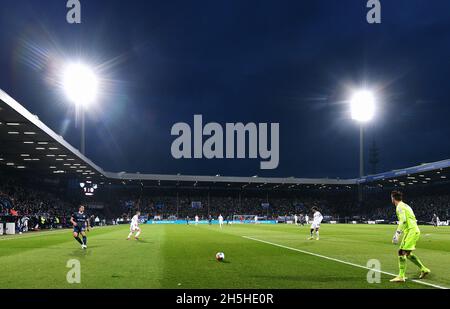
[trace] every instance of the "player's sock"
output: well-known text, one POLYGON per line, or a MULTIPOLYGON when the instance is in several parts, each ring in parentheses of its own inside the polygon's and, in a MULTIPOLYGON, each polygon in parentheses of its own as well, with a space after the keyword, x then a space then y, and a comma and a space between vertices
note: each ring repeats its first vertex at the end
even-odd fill
POLYGON ((319 238, 319 231, 316 231, 316 237, 319 238))
POLYGON ((81 239, 79 238, 81 237, 74 237, 74 239, 78 241, 82 246, 83 244, 83 243, 81 239))
POLYGON ((142 231, 138 231, 135 236, 135 238, 138 238, 141 232, 142 231))
POLYGON ((426 268, 417 256, 413 254, 410 254, 408 257, 409 260, 422 270, 426 268))
POLYGON ((404 256, 400 256, 398 257, 399 271, 399 277, 405 277, 406 269, 406 257, 404 256))
POLYGON ((314 229, 311 229, 310 232, 312 238, 313 236, 314 229))
POLYGON ((87 237, 85 236, 83 236, 83 244, 86 245, 87 245, 87 237))
POLYGON ((128 236, 128 238, 131 238, 132 234, 134 233, 132 232, 130 232, 128 236))

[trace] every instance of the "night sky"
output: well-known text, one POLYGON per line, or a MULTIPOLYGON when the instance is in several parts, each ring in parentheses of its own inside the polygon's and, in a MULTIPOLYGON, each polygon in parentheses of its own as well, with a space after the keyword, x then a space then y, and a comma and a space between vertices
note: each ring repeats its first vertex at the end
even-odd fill
POLYGON ((382 0, 382 24, 372 26, 366 22, 366 0, 326 1, 308 0, 296 1, 228 0, 198 1, 82 0, 82 25, 71 25, 66 22, 66 0, 0 0, 0 87, 78 149, 80 129, 75 127, 74 107, 67 101, 58 85, 58 74, 64 61, 80 59, 95 66, 101 72, 104 88, 95 108, 90 109, 87 121, 87 156, 107 171, 241 176, 354 177, 358 175, 358 125, 350 119, 347 101, 352 90, 365 85, 375 91, 379 102, 377 117, 366 127, 366 154, 373 141, 377 143, 380 154, 379 172, 450 158, 450 103, 450 0, 382 0), (260 160, 174 160, 170 154, 172 124, 179 122, 193 123, 193 114, 202 114, 205 122, 280 122, 280 164, 276 170, 259 170, 260 160))

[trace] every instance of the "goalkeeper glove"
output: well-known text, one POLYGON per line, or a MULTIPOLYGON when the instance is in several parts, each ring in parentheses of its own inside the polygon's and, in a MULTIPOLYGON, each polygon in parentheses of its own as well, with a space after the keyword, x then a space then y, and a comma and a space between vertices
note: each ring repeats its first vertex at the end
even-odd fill
POLYGON ((399 240, 399 238, 402 232, 398 230, 397 230, 394 235, 392 241, 393 244, 398 244, 399 240))

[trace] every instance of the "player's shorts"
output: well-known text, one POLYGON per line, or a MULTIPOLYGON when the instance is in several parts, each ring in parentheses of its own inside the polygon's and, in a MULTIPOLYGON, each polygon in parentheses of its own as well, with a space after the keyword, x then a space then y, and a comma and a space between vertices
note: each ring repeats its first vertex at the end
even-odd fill
POLYGON ((320 228, 320 223, 316 223, 314 221, 311 225, 311 229, 316 229, 320 228))
POLYGON ((77 225, 78 226, 74 226, 73 231, 74 233, 78 233, 78 234, 85 231, 87 229, 83 226, 77 225))
POLYGON ((130 231, 133 232, 139 229, 139 226, 136 224, 131 224, 130 227, 130 231))
POLYGON ((406 231, 403 237, 402 241, 400 245, 400 249, 403 250, 411 251, 416 249, 416 244, 420 237, 420 231, 417 231, 413 230, 411 231, 406 231))

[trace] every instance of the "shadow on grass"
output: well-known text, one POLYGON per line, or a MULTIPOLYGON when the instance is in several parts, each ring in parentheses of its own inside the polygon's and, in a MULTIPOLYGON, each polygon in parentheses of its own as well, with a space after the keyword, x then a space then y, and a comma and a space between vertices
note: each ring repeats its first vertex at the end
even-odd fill
POLYGON ((138 243, 151 244, 155 243, 154 242, 141 239, 138 240, 134 240, 138 243))
POLYGON ((92 253, 93 252, 88 249, 90 248, 86 249, 80 249, 82 248, 75 250, 72 251, 72 254, 68 254, 69 256, 76 257, 83 257, 90 256, 92 253))
POLYGON ((218 262, 218 263, 223 264, 230 264, 232 263, 228 260, 226 260, 222 261, 218 262))

